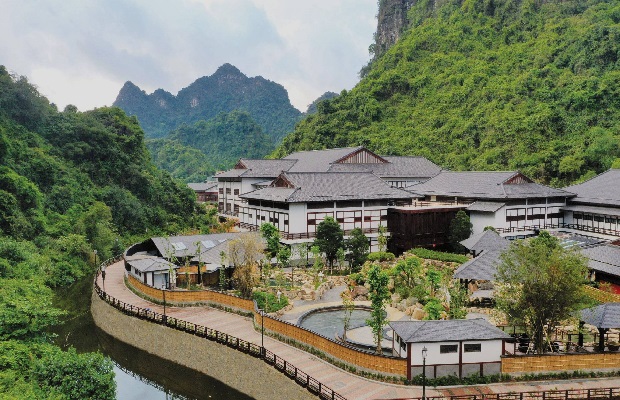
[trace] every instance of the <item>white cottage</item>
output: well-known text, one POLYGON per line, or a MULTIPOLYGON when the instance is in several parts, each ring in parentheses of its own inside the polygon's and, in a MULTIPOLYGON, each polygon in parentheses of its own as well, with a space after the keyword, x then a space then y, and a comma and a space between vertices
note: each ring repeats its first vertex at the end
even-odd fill
POLYGON ((426 376, 432 378, 451 375, 462 377, 473 375, 486 375, 497 374, 501 372, 501 355, 505 354, 505 342, 510 336, 484 319, 478 319, 425 321, 394 321, 389 323, 393 331, 393 354, 407 359, 408 369, 407 379, 422 374, 423 364, 422 349, 427 348, 426 365, 426 376))

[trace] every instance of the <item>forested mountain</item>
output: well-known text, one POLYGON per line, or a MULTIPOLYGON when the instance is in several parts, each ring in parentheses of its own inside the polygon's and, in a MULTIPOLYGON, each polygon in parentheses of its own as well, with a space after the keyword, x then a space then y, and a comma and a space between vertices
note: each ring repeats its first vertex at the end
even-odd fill
POLYGON ((149 95, 130 82, 125 83, 114 103, 128 114, 137 116, 148 138, 164 138, 169 132, 184 124, 192 125, 199 121, 207 121, 222 113, 229 113, 235 111, 246 111, 271 139, 274 144, 279 142, 283 136, 292 131, 296 122, 301 118, 301 112, 291 105, 287 91, 280 85, 260 76, 249 78, 232 65, 224 63, 213 75, 200 78, 182 90, 175 96, 161 89, 149 95))
MULTIPOLYGON (((533 1, 525 0, 428 0, 408 3, 407 26, 398 41, 370 65, 365 76, 355 88, 319 105, 318 112, 305 118, 283 142, 273 155, 283 156, 294 151, 364 144, 381 154, 422 155, 447 168, 462 170, 494 170, 519 169, 536 180, 558 186, 584 178, 608 168, 620 155, 620 2, 596 0, 533 1)), ((403 0, 381 0, 380 7, 391 5, 402 7, 403 0)))
POLYGON ((312 114, 317 112, 317 109, 318 103, 324 100, 328 100, 338 96, 338 94, 334 92, 330 91, 326 92, 314 101, 309 105, 305 114, 308 115, 308 114, 312 114))
POLYGON ((247 112, 234 111, 230 113, 222 113, 208 121, 200 121, 192 125, 182 125, 173 131, 165 139, 156 139, 147 141, 147 145, 152 154, 155 163, 161 168, 169 172, 174 176, 187 182, 199 182, 214 174, 218 170, 230 169, 241 157, 248 158, 262 158, 275 149, 271 139, 264 134, 261 128, 251 117, 247 112))
POLYGON ((64 313, 52 306, 52 287, 66 286, 93 272, 96 266, 94 253, 97 249, 98 261, 120 253, 125 246, 151 235, 163 235, 191 230, 207 231, 217 225, 214 215, 196 204, 194 192, 153 166, 143 141, 143 133, 135 117, 129 117, 119 108, 102 108, 82 113, 72 106, 59 113, 24 77, 12 76, 0 65, 0 392, 0 397, 16 399, 71 398, 90 398, 111 399, 115 397, 112 363, 99 354, 78 354, 74 351, 64 352, 50 343, 48 329, 63 319, 64 313))

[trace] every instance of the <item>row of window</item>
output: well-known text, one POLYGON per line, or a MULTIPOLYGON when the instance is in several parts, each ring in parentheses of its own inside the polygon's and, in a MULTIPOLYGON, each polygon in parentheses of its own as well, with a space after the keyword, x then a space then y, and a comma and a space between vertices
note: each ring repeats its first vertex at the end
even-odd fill
MULTIPOLYGON (((453 353, 457 353, 458 351, 458 344, 453 344, 449 345, 440 345, 440 353, 442 354, 453 353)), ((464 352, 468 353, 469 352, 481 352, 481 344, 464 344, 464 352)))

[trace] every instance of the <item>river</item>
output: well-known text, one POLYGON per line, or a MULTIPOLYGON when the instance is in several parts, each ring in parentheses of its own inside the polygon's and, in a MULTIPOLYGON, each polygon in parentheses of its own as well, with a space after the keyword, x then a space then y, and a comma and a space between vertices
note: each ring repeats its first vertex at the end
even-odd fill
POLYGON ((64 348, 72 346, 79 352, 100 352, 114 360, 117 389, 117 400, 128 400, 189 399, 193 400, 212 399, 250 399, 252 398, 211 377, 168 361, 121 342, 99 329, 94 323, 90 310, 93 277, 88 277, 67 288, 56 290, 55 306, 68 312, 63 323, 52 331, 57 335, 55 339, 56 344, 64 348))

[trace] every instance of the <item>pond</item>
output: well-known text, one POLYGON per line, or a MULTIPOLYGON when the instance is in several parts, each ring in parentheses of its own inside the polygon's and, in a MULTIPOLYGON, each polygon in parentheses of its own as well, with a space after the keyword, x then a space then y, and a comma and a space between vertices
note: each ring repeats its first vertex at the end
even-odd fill
MULTIPOLYGON (((341 307, 330 307, 321 309, 314 310, 307 313, 300 318, 298 325, 304 328, 311 330, 328 338, 335 339, 337 335, 340 335, 344 329, 344 324, 345 310, 341 307)), ((350 329, 366 325, 366 320, 370 318, 370 309, 358 308, 352 311, 349 327, 350 329)))
POLYGON ((52 332, 58 335, 55 340, 56 344, 64 348, 72 345, 79 352, 89 352, 98 351, 111 358, 115 365, 117 392, 117 398, 122 400, 167 399, 250 399, 252 398, 213 378, 158 357, 119 341, 101 330, 95 325, 90 312, 90 302, 92 290, 92 277, 88 277, 68 288, 56 291, 55 305, 69 312, 63 325, 56 327, 52 332))

